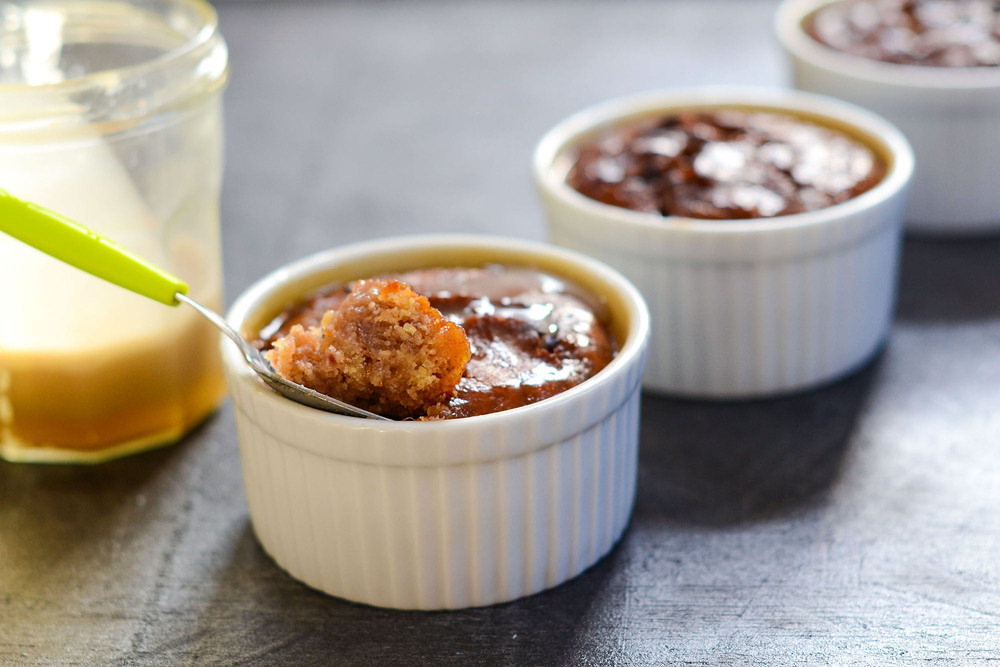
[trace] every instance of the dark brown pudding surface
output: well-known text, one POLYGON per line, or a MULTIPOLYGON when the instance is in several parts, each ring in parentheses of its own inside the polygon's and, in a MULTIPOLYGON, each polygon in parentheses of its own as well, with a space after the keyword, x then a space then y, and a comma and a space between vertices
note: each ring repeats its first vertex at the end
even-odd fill
MULTIPOLYGON (((601 304, 582 289, 565 280, 530 268, 493 265, 481 268, 436 268, 378 277, 379 281, 400 282, 425 298, 444 319, 464 329, 471 351, 464 372, 449 397, 429 401, 418 410, 407 409, 402 413, 373 402, 383 414, 423 419, 445 419, 487 414, 533 403, 562 392, 590 377, 607 365, 616 354, 616 344, 604 326, 601 304)), ((321 291, 305 302, 289 308, 260 332, 256 343, 262 350, 270 350, 277 340, 286 338, 297 325, 299 334, 330 320, 328 313, 340 307, 360 285, 368 289, 374 281, 363 281, 321 291)), ((432 330, 442 327, 428 319, 432 330)))
POLYGON ((848 0, 823 7, 812 15, 805 24, 807 32, 817 41, 840 51, 892 63, 939 67, 981 67, 1000 66, 1000 0, 848 0))
POLYGON ((577 161, 567 175, 567 183, 582 194, 603 203, 639 211, 707 219, 739 219, 773 217, 824 208, 844 201, 873 188, 883 177, 886 169, 874 152, 865 145, 837 131, 790 116, 775 113, 727 109, 685 111, 629 124, 612 130, 579 147, 577 161))

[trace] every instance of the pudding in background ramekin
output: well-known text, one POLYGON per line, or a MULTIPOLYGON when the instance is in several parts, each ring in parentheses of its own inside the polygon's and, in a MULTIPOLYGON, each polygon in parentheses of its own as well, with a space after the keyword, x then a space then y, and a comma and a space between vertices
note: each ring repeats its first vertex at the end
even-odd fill
POLYGON ((843 99, 874 111, 897 125, 912 143, 917 162, 912 198, 906 214, 908 230, 942 235, 1000 231, 1000 190, 997 186, 997 175, 1000 171, 1000 67, 939 67, 885 62, 837 50, 818 41, 807 32, 806 23, 816 11, 832 3, 828 0, 786 0, 777 11, 776 26, 778 37, 791 62, 794 87, 843 99))
POLYGON ((332 595, 361 603, 404 609, 462 608, 508 601, 555 586, 591 566, 612 548, 627 526, 635 497, 640 383, 648 345, 649 315, 639 292, 617 272, 596 261, 562 249, 531 242, 477 236, 415 236, 388 239, 343 247, 308 257, 267 275, 241 295, 228 313, 229 322, 251 337, 287 305, 326 285, 384 273, 436 267, 500 264, 531 266, 571 280, 603 301, 620 350, 608 366, 576 387, 537 403, 497 413, 453 420, 380 422, 326 413, 293 403, 270 390, 250 371, 233 345, 223 345, 224 363, 234 402, 249 510, 256 535, 266 552, 296 579, 332 595))
POLYGON ((644 384, 647 389, 690 397, 717 398, 763 397, 817 386, 849 373, 866 363, 886 340, 893 309, 903 213, 914 160, 906 139, 890 123, 867 111, 839 101, 796 91, 726 88, 650 92, 612 100, 578 112, 555 126, 541 139, 534 153, 534 175, 547 215, 551 241, 602 260, 628 276, 645 295, 652 316, 653 338, 644 384), (739 109, 791 115, 836 130, 869 146, 882 160, 887 171, 881 181, 865 193, 826 208, 776 217, 735 220, 707 220, 636 211, 595 201, 574 190, 565 182, 579 146, 609 130, 642 119, 691 110, 739 109))

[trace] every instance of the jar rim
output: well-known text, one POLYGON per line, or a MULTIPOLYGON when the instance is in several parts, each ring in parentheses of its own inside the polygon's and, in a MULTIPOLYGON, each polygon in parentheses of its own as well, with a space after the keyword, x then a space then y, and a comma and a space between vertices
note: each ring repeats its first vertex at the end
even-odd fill
MULTIPOLYGON (((140 59, 120 66, 97 69, 64 80, 39 83, 0 83, 0 99, 17 100, 16 104, 0 110, 0 125, 5 131, 50 128, 71 119, 73 124, 92 111, 72 102, 73 97, 101 91, 110 98, 130 84, 148 85, 155 73, 172 72, 177 75, 171 81, 168 75, 151 88, 158 96, 153 104, 105 104, 116 120, 149 116, 182 100, 205 94, 222 87, 228 78, 228 50, 218 28, 218 17, 214 8, 205 0, 157 0, 157 4, 169 9, 187 12, 191 19, 190 30, 183 30, 169 23, 169 17, 161 14, 157 18, 177 34, 181 41, 148 58, 140 59), (212 65, 203 64, 210 60, 212 65)), ((108 7, 137 5, 126 0, 98 0, 95 5, 108 7)), ((60 3, 42 2, 40 6, 52 6, 60 3)), ((149 5, 138 9, 150 9, 149 5)))
MULTIPOLYGON (((14 92, 24 90, 35 90, 67 88, 85 81, 102 77, 112 72, 120 73, 154 68, 165 62, 173 61, 182 58, 207 43, 218 34, 218 17, 213 7, 204 0, 164 0, 171 4, 188 7, 193 10, 200 21, 200 28, 182 43, 163 52, 152 58, 120 67, 96 70, 80 76, 56 82, 36 84, 18 83, 0 83, 0 93, 14 92)), ((101 4, 131 4, 124 0, 103 0, 101 4)))

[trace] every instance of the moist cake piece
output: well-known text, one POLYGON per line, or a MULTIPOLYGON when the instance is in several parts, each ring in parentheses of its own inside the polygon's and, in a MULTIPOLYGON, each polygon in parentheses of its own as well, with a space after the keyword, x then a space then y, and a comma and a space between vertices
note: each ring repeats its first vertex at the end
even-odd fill
MULTIPOLYGON (((429 268, 378 277, 382 281, 400 281, 428 299, 431 306, 464 331, 472 351, 454 392, 435 403, 428 401, 421 413, 413 412, 406 416, 427 420, 453 419, 489 414, 535 403, 567 390, 593 376, 612 361, 618 346, 605 324, 608 320, 605 304, 582 287, 560 277, 530 267, 495 265, 479 267, 429 268)), ((329 310, 339 311, 342 303, 360 290, 356 285, 332 285, 289 307, 258 333, 255 343, 262 351, 273 347, 298 347, 295 342, 281 343, 281 338, 301 338, 327 318, 329 310)), ((302 367, 310 372, 323 372, 309 357, 318 355, 319 344, 311 341, 295 354, 303 359, 302 367)))
POLYGON ((402 282, 374 279, 357 281, 343 300, 334 308, 325 312, 318 326, 293 325, 286 336, 273 340, 273 348, 264 353, 278 373, 289 380, 370 411, 397 419, 421 416, 432 406, 446 400, 454 391, 471 356, 469 341, 463 329, 445 318, 423 297, 402 282))

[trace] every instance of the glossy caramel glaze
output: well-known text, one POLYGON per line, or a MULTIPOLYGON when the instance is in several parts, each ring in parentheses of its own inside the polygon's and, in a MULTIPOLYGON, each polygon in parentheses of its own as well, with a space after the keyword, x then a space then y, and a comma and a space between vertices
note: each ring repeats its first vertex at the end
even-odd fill
MULTIPOLYGON (((429 299, 431 305, 466 331, 473 354, 451 398, 429 407, 423 419, 447 419, 487 414, 533 403, 571 388, 598 372, 613 359, 617 346, 602 323, 601 304, 578 287, 562 279, 530 268, 493 265, 481 268, 435 268, 379 277, 405 283, 429 299)), ((327 311, 337 307, 348 295, 348 288, 336 287, 316 293, 312 298, 285 311, 258 334, 258 346, 268 350, 275 339, 285 336, 294 325, 317 326, 327 311)))
POLYGON ((977 67, 1000 66, 1000 0, 860 0, 830 4, 814 13, 805 24, 807 32, 818 41, 840 51, 892 63, 939 67, 977 67))
POLYGON ((651 213, 708 219, 737 219, 771 217, 821 209, 851 198, 875 186, 882 178, 886 169, 872 150, 844 134, 791 116, 733 109, 687 111, 637 122, 613 129, 579 148, 576 161, 566 178, 569 185, 588 197, 607 204, 651 213))

